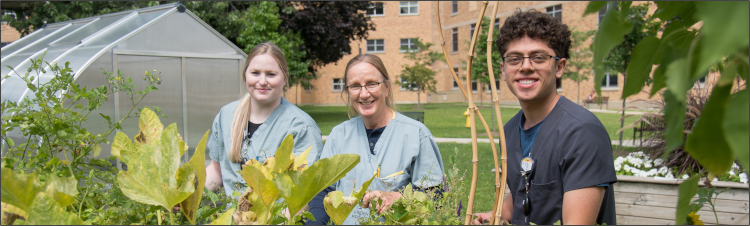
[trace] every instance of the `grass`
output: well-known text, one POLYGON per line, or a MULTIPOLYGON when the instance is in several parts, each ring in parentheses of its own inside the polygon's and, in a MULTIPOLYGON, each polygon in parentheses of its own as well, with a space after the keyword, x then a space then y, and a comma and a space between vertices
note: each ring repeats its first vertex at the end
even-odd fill
MULTIPOLYGON (((489 143, 478 143, 478 156, 479 154, 478 170, 477 187, 475 195, 475 204, 474 211, 475 213, 491 211, 494 204, 495 184, 494 175, 491 171, 494 167, 494 161, 492 157, 492 151, 489 143)), ((463 187, 459 194, 464 194, 467 196, 463 199, 464 207, 468 206, 468 198, 471 182, 472 167, 471 162, 472 155, 471 144, 464 144, 452 142, 450 143, 437 143, 443 159, 445 169, 447 170, 451 168, 449 159, 455 158, 456 167, 460 170, 459 174, 463 174, 463 187)), ((622 156, 626 156, 628 152, 636 151, 636 148, 625 147, 623 151, 615 152, 613 157, 622 156)), ((617 146, 613 146, 612 149, 617 151, 617 146)))
MULTIPOLYGON (((430 130, 434 137, 467 138, 471 138, 470 129, 465 128, 466 118, 463 114, 467 107, 467 103, 445 103, 441 104, 422 104, 420 109, 415 109, 417 104, 401 104, 396 107, 398 111, 425 111, 425 124, 430 130)), ((304 111, 308 113, 318 124, 323 135, 328 135, 334 126, 348 120, 345 106, 313 106, 309 105, 299 107, 304 111)), ((619 135, 615 134, 620 127, 620 114, 610 113, 594 113, 600 120, 609 134, 611 140, 619 140, 619 135)), ((493 117, 491 105, 485 105, 484 107, 480 107, 480 111, 491 130, 493 117)), ((520 108, 501 108, 501 115, 504 124, 506 122, 521 110, 520 108)), ((476 122, 478 134, 484 134, 485 130, 477 116, 476 122)), ((623 130, 625 140, 632 139, 633 129, 623 130)), ((629 117, 625 119, 625 126, 635 121, 636 117, 629 117)), ((496 127, 494 131, 499 130, 496 127)))

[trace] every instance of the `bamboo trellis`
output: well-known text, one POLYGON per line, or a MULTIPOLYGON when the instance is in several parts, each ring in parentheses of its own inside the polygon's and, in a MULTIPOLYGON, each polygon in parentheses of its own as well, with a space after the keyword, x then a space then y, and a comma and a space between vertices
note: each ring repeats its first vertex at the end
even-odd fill
MULTIPOLYGON (((489 138, 493 153, 495 168, 495 199, 490 224, 497 225, 501 223, 501 218, 506 184, 507 158, 505 137, 497 93, 497 88, 494 82, 490 82, 492 94, 492 100, 496 115, 498 126, 503 174, 501 179, 498 163, 497 151, 492 134, 484 118, 479 110, 473 102, 473 95, 467 95, 466 91, 471 83, 471 66, 476 42, 481 26, 485 11, 487 9, 488 1, 483 1, 483 5, 479 15, 477 25, 472 36, 468 57, 466 83, 466 89, 461 82, 454 70, 449 70, 457 83, 461 91, 468 101, 468 104, 472 142, 472 180, 469 197, 469 201, 466 214, 465 223, 467 225, 471 223, 478 175, 478 157, 475 115, 478 116, 484 127, 489 138)), ((494 26, 490 26, 494 23, 499 6, 499 1, 497 1, 492 12, 487 41, 487 50, 488 72, 490 76, 490 81, 495 81, 494 72, 492 66, 492 59, 491 55, 494 26)), ((440 4, 436 0, 435 4, 437 23, 440 35, 441 45, 447 64, 452 66, 445 44, 440 17, 440 4)))

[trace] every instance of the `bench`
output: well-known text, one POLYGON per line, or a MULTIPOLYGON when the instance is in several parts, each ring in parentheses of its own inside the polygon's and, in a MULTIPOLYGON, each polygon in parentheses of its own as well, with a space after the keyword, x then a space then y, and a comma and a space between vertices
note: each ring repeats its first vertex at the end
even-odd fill
POLYGON ((633 128, 633 139, 635 143, 636 133, 637 131, 639 134, 639 138, 641 146, 643 143, 643 132, 652 132, 656 131, 656 128, 643 121, 641 121, 639 126, 633 128))
MULTIPOLYGON (((608 98, 610 97, 604 96, 599 98, 601 98, 601 104, 599 106, 601 110, 602 106, 602 105, 606 104, 608 109, 608 98)), ((587 108, 588 108, 588 104, 594 103, 595 105, 597 102, 598 97, 593 99, 588 100, 584 100, 584 104, 585 103, 587 108)))
POLYGON ((424 124, 424 112, 399 112, 402 114, 406 116, 416 120, 424 124))

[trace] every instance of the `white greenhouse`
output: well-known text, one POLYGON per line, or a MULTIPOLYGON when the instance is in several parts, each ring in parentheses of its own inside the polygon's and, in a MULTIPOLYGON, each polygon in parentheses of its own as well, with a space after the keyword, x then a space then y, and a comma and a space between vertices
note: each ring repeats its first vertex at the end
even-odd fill
MULTIPOLYGON (((160 118, 165 126, 176 122, 179 131, 190 147, 183 160, 188 160, 204 133, 211 128, 212 121, 222 106, 236 100, 245 92, 242 80, 242 68, 247 55, 240 49, 179 3, 174 3, 50 24, 2 48, 1 53, 2 77, 11 76, 2 80, 2 101, 18 101, 34 95, 14 72, 25 73, 30 65, 29 61, 45 54, 43 61, 60 63, 69 62, 77 83, 90 87, 99 87, 107 82, 102 69, 115 73, 120 69, 125 77, 131 76, 138 89, 142 89, 147 83, 141 79, 145 71, 161 71, 162 81, 157 90, 150 93, 138 106, 158 106, 168 118, 160 118)), ((90 114, 85 125, 92 133, 103 133, 107 127, 105 120, 100 117, 98 112, 117 120, 122 118, 132 106, 129 96, 110 93, 108 102, 90 114)), ((122 131, 132 138, 138 132, 137 117, 124 120, 122 131)), ((39 82, 44 83, 50 80, 51 73, 39 75, 39 82)), ((110 157, 109 147, 104 147, 100 158, 110 157)), ((3 151, 7 150, 7 144, 3 144, 3 151)))

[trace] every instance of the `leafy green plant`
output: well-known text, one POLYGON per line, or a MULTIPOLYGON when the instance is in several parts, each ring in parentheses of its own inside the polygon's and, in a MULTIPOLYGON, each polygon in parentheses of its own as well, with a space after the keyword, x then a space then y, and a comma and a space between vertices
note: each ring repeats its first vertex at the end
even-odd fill
POLYGON ((10 205, 19 209, 15 214, 19 215, 18 218, 8 222, 2 222, 5 224, 30 224, 34 225, 47 224, 83 224, 84 222, 74 214, 66 211, 65 207, 75 203, 75 197, 78 192, 76 185, 77 181, 73 178, 59 178, 53 175, 47 179, 46 184, 41 182, 37 173, 35 172, 28 174, 21 172, 15 172, 2 164, 1 170, 2 172, 2 202, 7 205, 10 205))
MULTIPOLYGON (((750 150, 749 145, 748 88, 732 94, 737 79, 747 87, 750 61, 748 49, 750 44, 748 2, 657 2, 658 9, 650 16, 660 19, 663 32, 659 35, 649 35, 635 45, 630 63, 626 70, 627 75, 623 92, 623 99, 642 90, 647 80, 651 78, 651 95, 659 94, 664 87, 663 95, 666 104, 664 111, 666 150, 670 151, 684 144, 684 148, 710 175, 722 175, 728 171, 736 158, 747 173, 750 150), (684 139, 687 92, 696 81, 706 75, 711 67, 725 62, 727 67, 720 67, 720 76, 703 108, 700 119, 688 132, 684 139), (695 26, 699 21, 703 23, 699 26, 695 26)), ((611 9, 605 15, 596 34, 592 48, 594 52, 594 66, 597 78, 595 82, 599 82, 604 71, 603 59, 605 55, 621 42, 633 25, 625 19, 626 15, 611 9)), ((697 178, 695 175, 680 185, 679 200, 677 205, 676 220, 677 225, 683 223, 687 214, 689 200, 697 191, 697 178)), ((606 2, 590 2, 584 14, 594 13, 603 7, 606 2)))
POLYGON ((360 204, 360 201, 365 194, 368 188, 375 176, 375 175, 371 178, 362 185, 359 190, 355 191, 353 190, 351 196, 345 197, 341 191, 335 191, 331 192, 325 197, 323 202, 326 213, 331 217, 331 221, 337 225, 342 225, 344 221, 349 215, 356 205, 360 204))
POLYGON ((441 59, 441 55, 437 52, 430 50, 430 47, 435 44, 422 42, 417 37, 416 42, 417 50, 407 49, 403 49, 406 51, 405 58, 414 62, 412 65, 406 64, 402 65, 402 69, 394 83, 395 84, 408 90, 413 90, 417 91, 418 101, 417 108, 420 108, 420 93, 426 93, 427 91, 434 92, 436 91, 436 81, 433 77, 438 73, 431 68, 435 62, 441 59))

